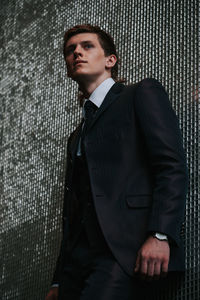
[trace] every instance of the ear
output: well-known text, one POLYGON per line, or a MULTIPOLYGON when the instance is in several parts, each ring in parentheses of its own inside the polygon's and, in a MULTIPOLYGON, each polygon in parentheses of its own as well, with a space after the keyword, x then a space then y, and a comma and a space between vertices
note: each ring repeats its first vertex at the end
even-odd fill
POLYGON ((106 57, 106 63, 105 67, 108 69, 111 69, 115 65, 117 61, 117 57, 113 54, 112 54, 106 57))

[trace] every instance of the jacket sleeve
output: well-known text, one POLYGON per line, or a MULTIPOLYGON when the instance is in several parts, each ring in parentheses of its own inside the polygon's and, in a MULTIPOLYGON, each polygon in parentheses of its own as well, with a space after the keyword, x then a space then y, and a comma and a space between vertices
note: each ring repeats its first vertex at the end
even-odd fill
POLYGON ((63 263, 63 255, 64 237, 64 230, 66 226, 67 220, 67 215, 66 217, 67 209, 67 192, 68 192, 66 188, 67 184, 68 174, 68 167, 70 163, 70 159, 69 150, 71 140, 73 133, 72 133, 69 138, 67 144, 67 149, 66 154, 67 158, 67 162, 65 170, 65 174, 64 199, 63 205, 62 224, 62 237, 59 254, 57 260, 55 269, 51 283, 51 285, 59 285, 60 275, 62 271, 63 263))
POLYGON ((149 163, 152 171, 154 184, 153 193, 153 202, 148 225, 148 232, 159 232, 165 234, 177 245, 179 245, 181 228, 184 215, 186 195, 188 182, 187 168, 185 155, 183 147, 181 133, 179 127, 178 120, 169 100, 167 93, 161 84, 156 79, 144 79, 137 86, 134 103, 136 116, 143 136, 145 141, 149 163))

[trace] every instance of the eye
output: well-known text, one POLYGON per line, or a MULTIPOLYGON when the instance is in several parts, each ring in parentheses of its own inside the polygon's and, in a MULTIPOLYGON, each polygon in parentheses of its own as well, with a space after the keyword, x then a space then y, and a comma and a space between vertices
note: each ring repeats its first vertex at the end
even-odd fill
POLYGON ((86 44, 85 46, 86 48, 90 48, 94 46, 91 44, 86 44))

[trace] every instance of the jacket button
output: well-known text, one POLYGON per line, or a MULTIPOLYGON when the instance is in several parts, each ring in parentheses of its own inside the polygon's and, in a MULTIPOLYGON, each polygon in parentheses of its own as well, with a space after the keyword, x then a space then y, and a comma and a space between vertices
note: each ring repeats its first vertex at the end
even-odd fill
POLYGON ((69 191, 69 187, 67 186, 66 185, 66 190, 69 191))

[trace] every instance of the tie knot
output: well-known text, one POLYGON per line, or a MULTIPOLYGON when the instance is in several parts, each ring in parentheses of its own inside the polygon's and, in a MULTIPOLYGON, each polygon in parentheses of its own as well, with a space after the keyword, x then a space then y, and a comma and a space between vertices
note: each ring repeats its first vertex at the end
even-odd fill
POLYGON ((97 109, 97 107, 92 101, 88 100, 87 100, 84 105, 85 117, 85 119, 91 118, 97 109))

